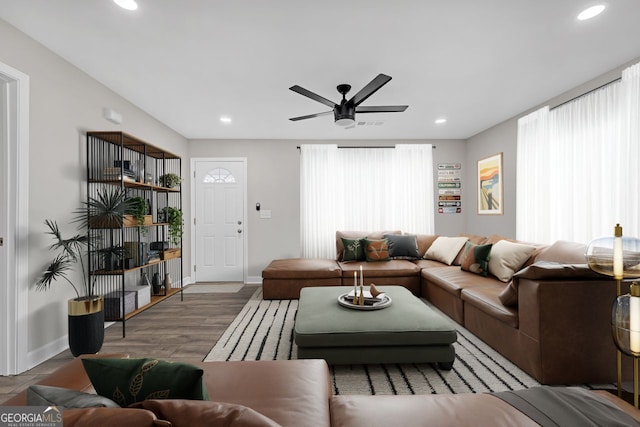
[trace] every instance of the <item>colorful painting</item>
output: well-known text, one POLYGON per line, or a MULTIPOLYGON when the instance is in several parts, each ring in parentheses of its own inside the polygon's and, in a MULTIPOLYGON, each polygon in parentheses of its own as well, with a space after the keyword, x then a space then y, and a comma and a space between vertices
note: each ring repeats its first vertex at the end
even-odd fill
POLYGON ((502 184, 503 180, 502 173, 502 153, 497 154, 478 161, 477 168, 478 214, 503 214, 503 197, 502 184))

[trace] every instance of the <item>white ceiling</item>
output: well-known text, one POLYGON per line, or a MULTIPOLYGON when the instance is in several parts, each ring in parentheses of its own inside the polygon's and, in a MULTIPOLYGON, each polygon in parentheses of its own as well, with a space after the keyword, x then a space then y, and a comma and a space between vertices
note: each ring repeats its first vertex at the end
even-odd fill
POLYGON ((591 21, 578 21, 575 16, 593 0, 321 0, 138 0, 139 9, 133 13, 120 9, 110 0, 0 0, 0 17, 38 41, 187 138, 334 139, 422 139, 467 138, 635 58, 640 57, 640 0, 612 0, 605 12, 591 21), (336 102, 341 98, 334 86, 344 82, 353 85, 351 96, 381 72, 394 78, 361 105, 410 105, 405 113, 358 114, 356 120, 383 123, 346 129, 334 125, 332 115, 292 123, 287 118, 329 110, 326 106, 288 90, 294 83, 336 102), (225 125, 218 120, 221 115, 231 116, 234 122, 225 125), (449 118, 445 125, 433 124, 441 116, 449 118))

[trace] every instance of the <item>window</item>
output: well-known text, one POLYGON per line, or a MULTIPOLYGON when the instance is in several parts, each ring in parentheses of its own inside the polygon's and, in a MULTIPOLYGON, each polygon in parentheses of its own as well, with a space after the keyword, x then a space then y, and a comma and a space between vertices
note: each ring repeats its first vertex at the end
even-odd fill
POLYGON ((228 169, 224 168, 215 168, 206 174, 203 179, 203 183, 234 183, 236 182, 235 178, 232 173, 228 169))
POLYGON ((301 146, 301 245, 303 257, 335 258, 335 231, 340 230, 354 230, 371 231, 400 230, 404 232, 430 234, 434 233, 434 208, 432 146, 423 144, 408 144, 398 145, 394 148, 340 148, 333 144, 301 146))
POLYGON ((637 172, 640 165, 640 63, 623 71, 622 80, 603 87, 552 110, 545 107, 518 120, 517 161, 517 194, 516 235, 519 240, 551 243, 557 240, 567 240, 586 243, 597 237, 611 235, 616 223, 621 223, 627 235, 640 236, 640 177, 637 172))

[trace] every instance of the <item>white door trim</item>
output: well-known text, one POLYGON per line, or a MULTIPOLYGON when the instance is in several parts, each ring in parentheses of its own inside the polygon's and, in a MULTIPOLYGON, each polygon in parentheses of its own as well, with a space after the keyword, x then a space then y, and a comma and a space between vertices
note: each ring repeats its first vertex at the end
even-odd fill
POLYGON ((4 218, 0 230, 5 230, 4 245, 0 249, 0 256, 6 268, 0 273, 0 342, 6 343, 0 351, 0 375, 9 375, 22 373, 31 367, 27 366, 28 344, 28 298, 29 286, 28 263, 28 251, 29 217, 28 213, 29 191, 29 76, 7 65, 0 62, 0 83, 3 87, 2 93, 3 113, 1 119, 4 124, 0 138, 4 152, 0 169, 3 176, 1 182, 6 183, 0 191, 7 200, 6 208, 0 214, 0 218, 4 218))
POLYGON ((243 204, 243 216, 242 223, 244 224, 243 231, 243 283, 247 283, 248 271, 248 236, 249 232, 247 220, 247 157, 199 157, 197 158, 191 158, 190 165, 191 193, 191 217, 190 221, 191 227, 191 264, 188 270, 194 279, 193 282, 197 281, 197 273, 194 268, 196 260, 196 243, 195 228, 194 224, 196 211, 195 201, 196 197, 195 166, 197 162, 207 162, 216 161, 223 162, 228 161, 241 162, 244 164, 243 171, 243 188, 244 197, 243 204))

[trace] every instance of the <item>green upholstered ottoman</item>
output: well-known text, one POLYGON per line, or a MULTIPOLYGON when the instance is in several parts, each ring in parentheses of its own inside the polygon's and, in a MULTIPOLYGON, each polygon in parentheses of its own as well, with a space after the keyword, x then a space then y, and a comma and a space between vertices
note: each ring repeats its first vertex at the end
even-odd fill
POLYGON ((298 308, 294 328, 294 339, 298 349, 297 355, 298 359, 309 358, 321 358, 332 364, 423 363, 437 363, 442 369, 451 369, 456 358, 453 344, 458 337, 453 322, 434 311, 404 287, 398 286, 379 286, 378 289, 386 293, 392 300, 392 304, 384 309, 363 311, 341 306, 337 301, 338 296, 349 291, 350 287, 340 287, 309 287, 301 290, 298 308))

